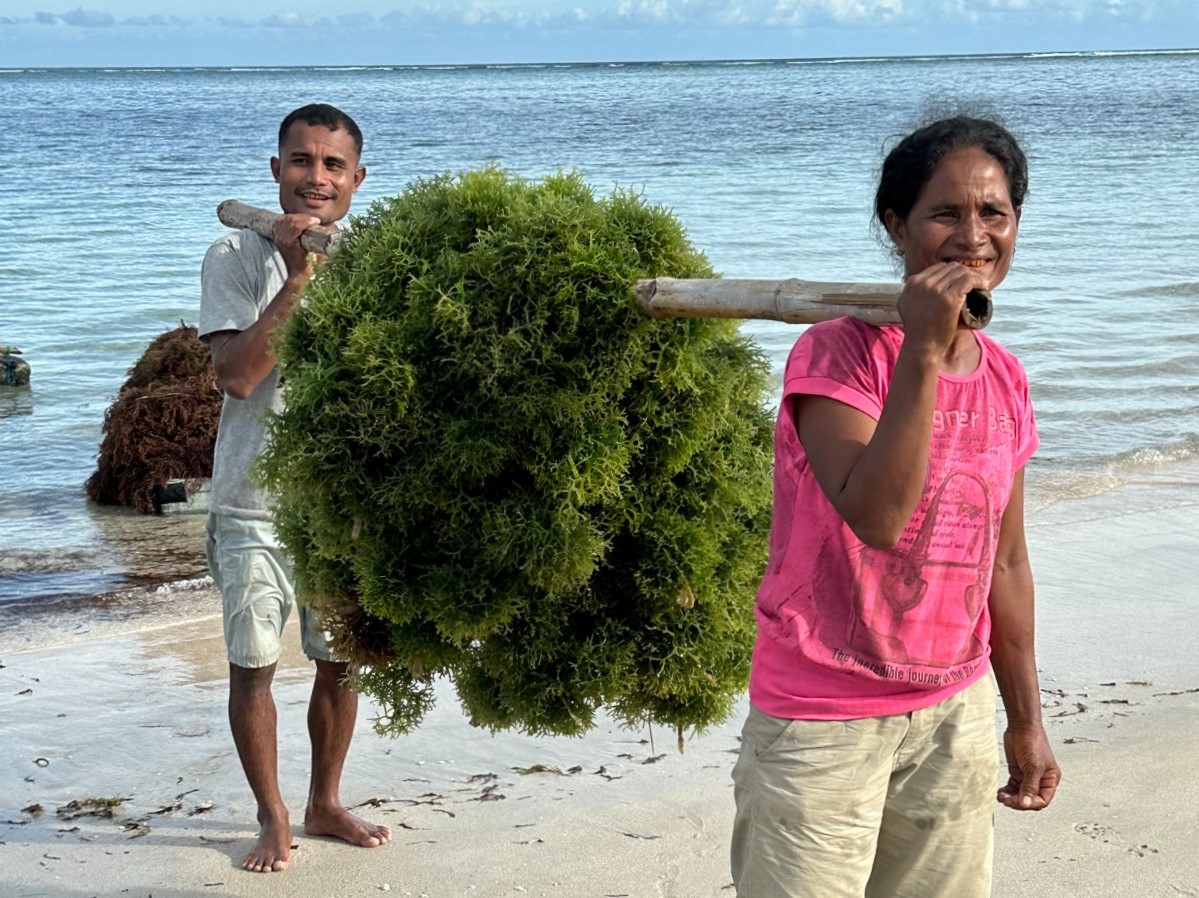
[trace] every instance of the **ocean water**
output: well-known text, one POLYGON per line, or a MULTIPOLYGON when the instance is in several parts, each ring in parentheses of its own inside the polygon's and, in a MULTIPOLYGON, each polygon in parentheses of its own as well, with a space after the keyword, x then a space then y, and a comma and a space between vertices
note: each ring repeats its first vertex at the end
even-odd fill
MULTIPOLYGON (((273 209, 278 201, 268 166, 281 116, 304 102, 329 101, 351 113, 365 131, 367 178, 354 203, 359 211, 417 178, 495 163, 531 178, 574 167, 601 191, 630 185, 677 214, 717 269, 729 277, 798 277, 817 280, 896 280, 896 272, 869 222, 874 181, 887 143, 939 111, 996 111, 1022 140, 1031 162, 1031 183, 1013 272, 998 292, 990 333, 1021 356, 1030 374, 1043 446, 1028 468, 1032 510, 1139 479, 1194 480, 1199 455, 1199 51, 1154 53, 1017 55, 948 58, 484 67, 385 67, 318 69, 0 70, 0 124, 10 181, 0 225, 0 343, 19 346, 32 366, 31 389, 0 389, 0 613, 17 614, 98 602, 97 595, 129 586, 195 577, 203 574, 201 515, 152 518, 88 503, 82 486, 94 467, 104 416, 130 367, 157 333, 198 318, 199 260, 221 230, 214 207, 230 196, 273 209)), ((753 322, 746 326, 780 369, 797 328, 753 322)))

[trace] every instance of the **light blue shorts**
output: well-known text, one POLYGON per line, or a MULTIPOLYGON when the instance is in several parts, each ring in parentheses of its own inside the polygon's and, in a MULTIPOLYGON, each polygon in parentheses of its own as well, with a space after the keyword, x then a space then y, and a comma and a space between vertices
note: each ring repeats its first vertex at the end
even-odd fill
MULTIPOLYGON (((288 617, 296 604, 290 560, 278 544, 270 521, 211 514, 207 518, 207 555, 209 570, 223 599, 223 626, 229 662, 240 667, 261 668, 275 663, 282 653, 281 634, 288 617)), ((336 660, 329 649, 329 636, 321 627, 315 614, 301 605, 299 612, 302 650, 309 659, 328 661, 336 660)))

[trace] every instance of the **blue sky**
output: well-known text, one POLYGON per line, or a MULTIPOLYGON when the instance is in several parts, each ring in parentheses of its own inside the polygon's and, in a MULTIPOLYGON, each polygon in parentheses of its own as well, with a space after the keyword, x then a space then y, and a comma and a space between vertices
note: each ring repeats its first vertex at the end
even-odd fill
POLYGON ((84 0, 84 5, 56 4, 51 0, 0 0, 0 66, 340 65, 547 62, 948 54, 959 53, 1193 48, 1199 45, 1199 3, 1194 0, 726 0, 336 0, 200 0, 186 4, 152 0, 84 0))

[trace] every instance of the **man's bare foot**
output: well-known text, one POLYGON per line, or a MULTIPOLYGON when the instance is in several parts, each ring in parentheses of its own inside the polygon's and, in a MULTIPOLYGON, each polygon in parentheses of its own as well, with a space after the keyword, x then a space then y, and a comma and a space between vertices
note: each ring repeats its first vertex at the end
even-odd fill
POLYGON ((322 836, 336 838, 353 845, 364 847, 377 847, 390 841, 391 831, 385 826, 374 824, 352 814, 339 804, 331 807, 321 808, 310 806, 306 809, 304 828, 306 834, 313 836, 322 836))
POLYGON ((281 871, 288 868, 292 838, 289 820, 285 812, 282 818, 268 816, 262 820, 258 840, 242 862, 242 868, 248 871, 268 873, 281 871))

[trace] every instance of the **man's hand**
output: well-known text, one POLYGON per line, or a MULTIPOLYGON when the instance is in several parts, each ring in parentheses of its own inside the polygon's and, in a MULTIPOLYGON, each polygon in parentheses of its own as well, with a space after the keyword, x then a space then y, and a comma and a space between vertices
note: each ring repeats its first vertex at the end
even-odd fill
POLYGON ((1009 727, 1004 734, 1004 749, 1008 767, 1009 781, 997 791, 997 801, 1014 810, 1041 810, 1051 803, 1061 779, 1061 771, 1055 759, 1042 725, 1032 725, 1023 727, 1009 727))
POLYGON ((296 286, 302 286, 312 277, 313 269, 309 251, 300 243, 300 237, 308 228, 320 225, 320 219, 314 216, 300 213, 278 215, 275 221, 273 231, 275 244, 285 262, 289 281, 293 281, 296 286))

